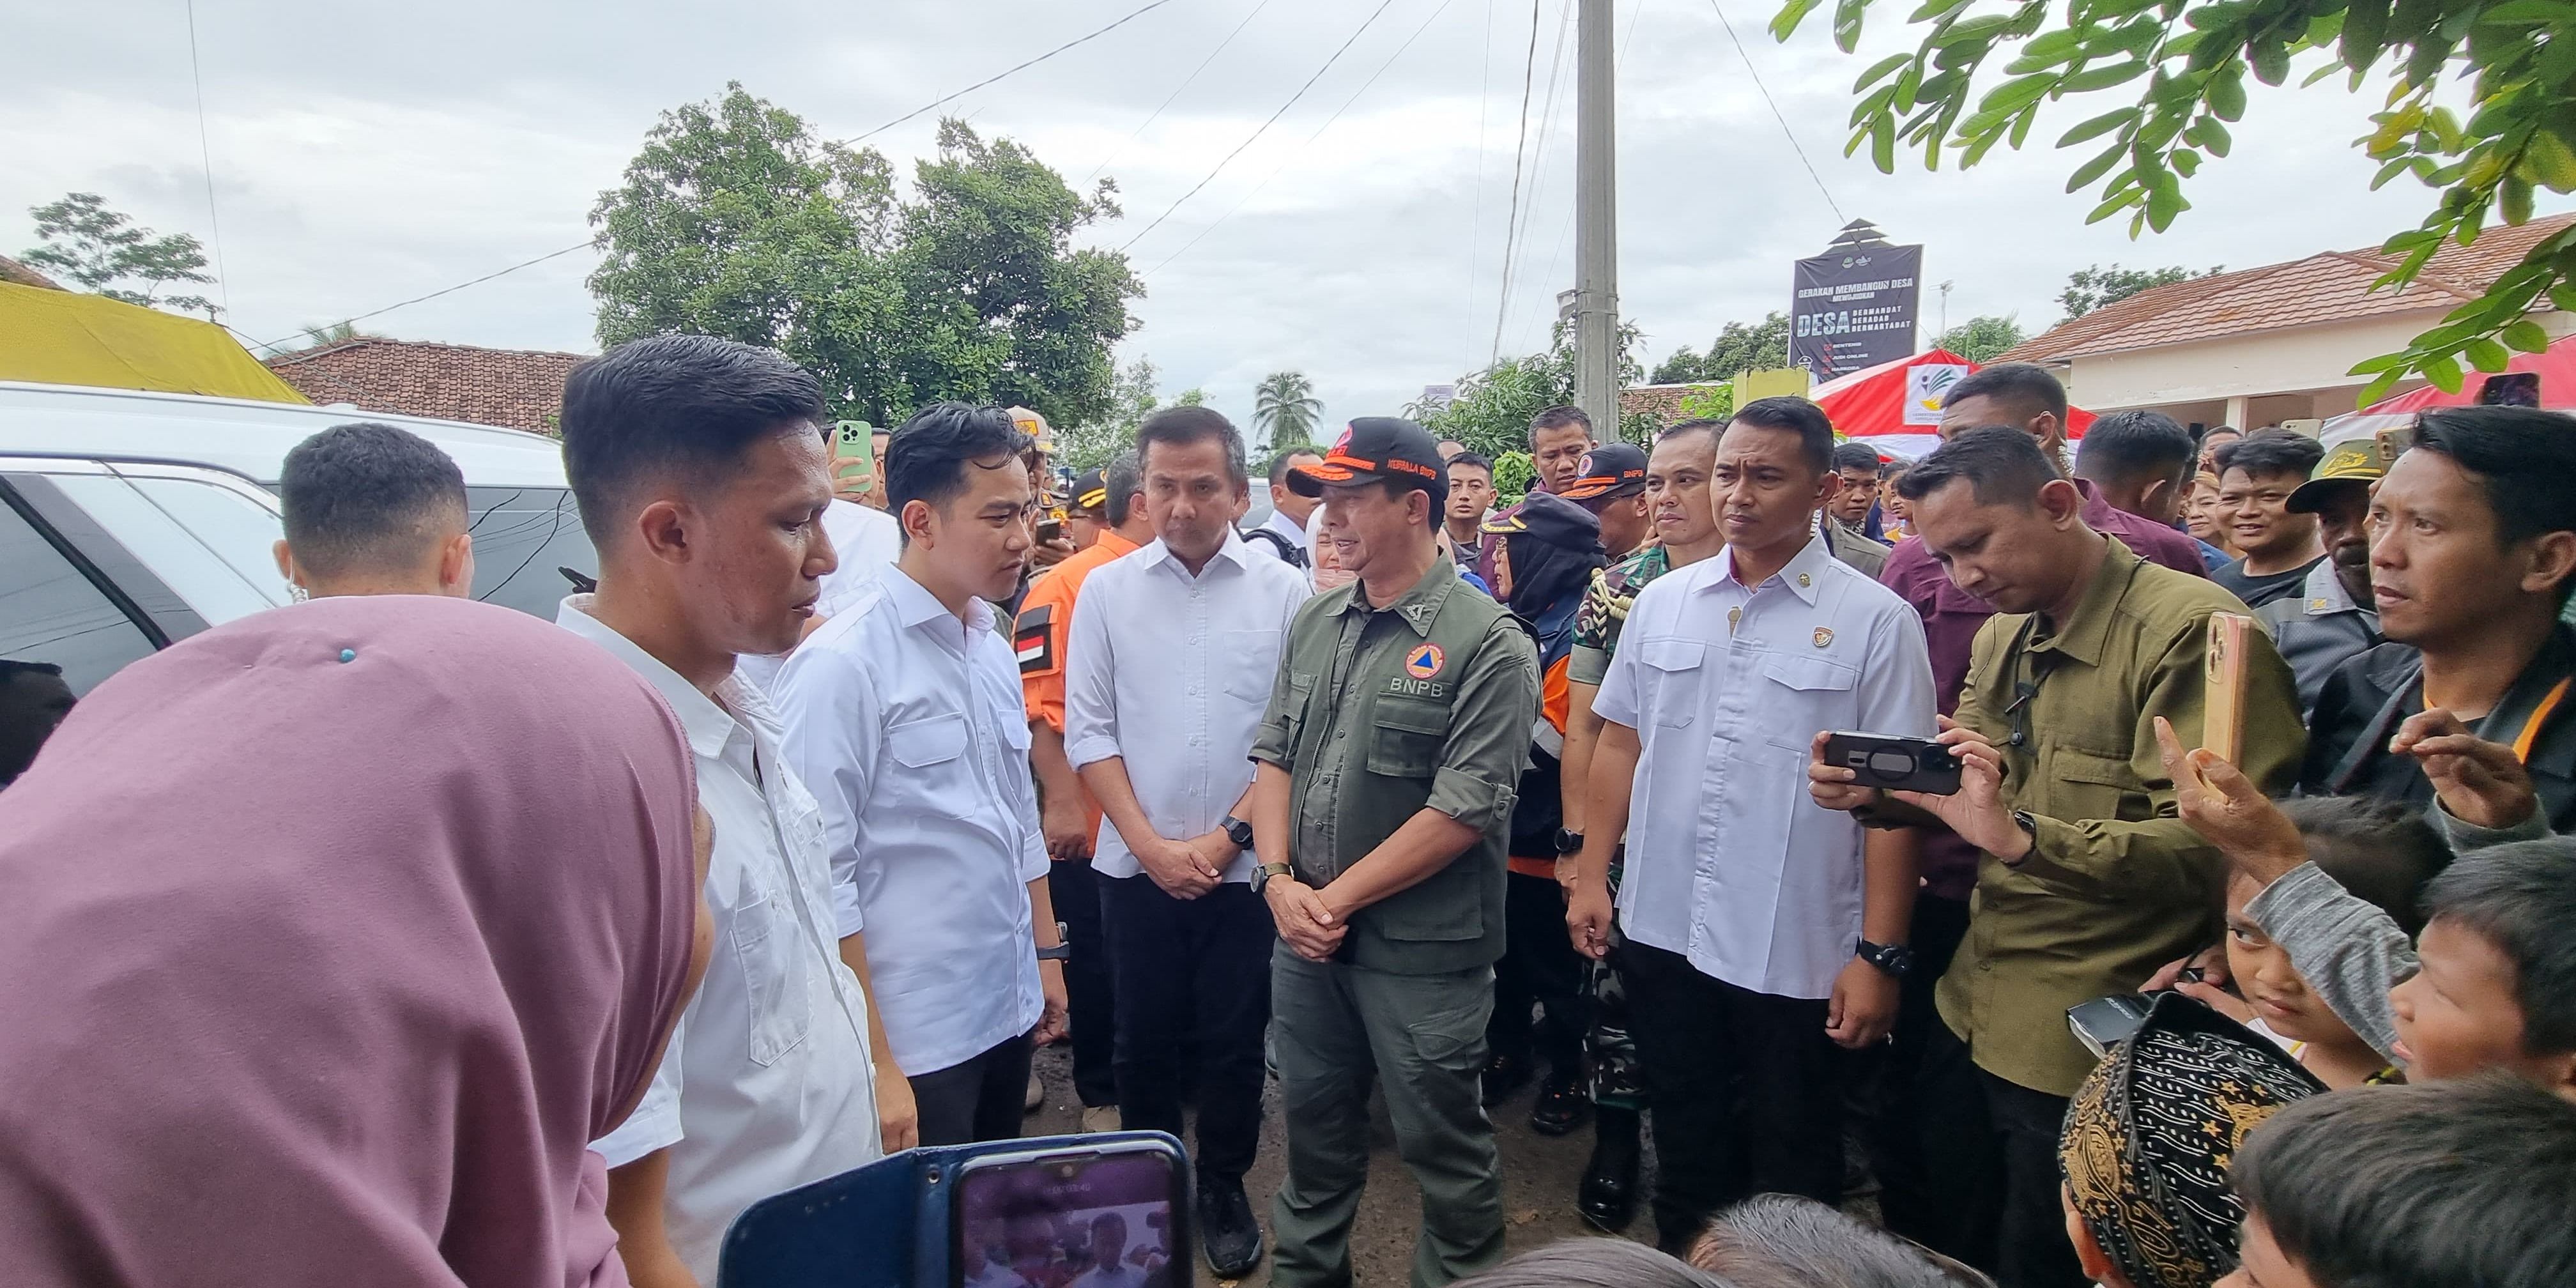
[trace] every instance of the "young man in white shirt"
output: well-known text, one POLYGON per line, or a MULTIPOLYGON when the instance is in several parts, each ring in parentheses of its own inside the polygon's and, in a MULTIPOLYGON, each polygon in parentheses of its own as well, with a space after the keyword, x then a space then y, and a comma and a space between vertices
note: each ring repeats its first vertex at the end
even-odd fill
POLYGON ((1299 496, 1286 484, 1289 469, 1322 460, 1321 454, 1308 446, 1281 451, 1272 458, 1268 470, 1269 491, 1273 506, 1271 514, 1253 530, 1257 547, 1298 568, 1312 567, 1311 521, 1320 504, 1315 499, 1299 496))
POLYGON ((813 376, 774 351, 707 337, 671 336, 632 342, 573 369, 560 418, 567 477, 601 561, 597 592, 566 599, 558 622, 616 655, 653 683, 676 713, 695 755, 699 800, 716 828, 704 891, 718 941, 703 986, 684 1013, 645 1099, 621 1127, 594 1145, 610 1165, 608 1208, 631 1280, 641 1288, 713 1284, 721 1236, 741 1209, 767 1196, 847 1171, 908 1143, 908 1098, 891 1070, 878 1072, 885 1047, 863 987, 836 955, 831 880, 815 804, 781 756, 776 716, 759 691, 734 676, 739 654, 775 652, 793 643, 836 556, 818 521, 831 492, 820 389, 813 376), (886 1082, 891 1096, 881 1127, 877 1093, 886 1082))
POLYGON ((1920 621, 1899 597, 1830 555, 1811 521, 1838 486, 1829 421, 1804 398, 1768 398, 1740 408, 1719 442, 1711 491, 1726 550, 1655 580, 1636 597, 1594 705, 1603 723, 1592 758, 1585 835, 1567 918, 1577 949, 1602 957, 1612 916, 1607 870, 1623 829, 1628 845, 1617 907, 1634 1037, 1655 1126, 1659 1171, 1653 1203, 1662 1244, 1678 1251, 1715 1211, 1756 1192, 1781 1191, 1837 1203, 1842 1182, 1839 1052, 1883 1041, 1894 1019, 1916 877, 1913 833, 1864 830, 1847 815, 1800 807, 1814 735, 1835 730, 1930 738, 1935 732, 1933 681, 1920 621))
MULTIPOLYGON (((821 522, 838 558, 838 566, 820 580, 820 593, 800 636, 810 634, 854 601, 862 587, 873 581, 880 569, 892 564, 900 554, 901 540, 897 523, 883 511, 837 496, 829 502, 821 522)), ((737 669, 742 676, 766 691, 774 690, 786 654, 746 655, 738 660, 737 669)))
POLYGON ((1273 921, 1251 889, 1247 796, 1253 775, 1249 752, 1276 677, 1285 630, 1309 592, 1299 571, 1252 548, 1230 523, 1249 486, 1242 439, 1225 417, 1205 407, 1178 407, 1148 416, 1138 431, 1144 505, 1156 539, 1091 573, 1075 606, 1066 664, 1066 753, 1106 815, 1091 864, 1100 877, 1106 939, 1119 1001, 1113 1062, 1123 1128, 1182 1134, 1182 1052, 1194 1053, 1197 1072, 1197 1224, 1211 1268, 1221 1278, 1238 1278, 1260 1260, 1261 1233, 1241 1184, 1258 1146, 1273 921))
POLYGON ((1046 881, 1048 861, 1027 759, 1031 743, 1012 649, 995 627, 993 601, 1013 594, 1033 543, 1038 501, 1022 456, 1031 443, 1001 408, 934 403, 897 428, 887 454, 887 498, 905 537, 901 557, 793 653, 778 683, 790 760, 818 795, 841 932, 860 941, 892 1052, 917 1100, 921 1144, 953 1144, 1018 1135, 1032 1050, 1065 1035, 1064 952, 1046 881))

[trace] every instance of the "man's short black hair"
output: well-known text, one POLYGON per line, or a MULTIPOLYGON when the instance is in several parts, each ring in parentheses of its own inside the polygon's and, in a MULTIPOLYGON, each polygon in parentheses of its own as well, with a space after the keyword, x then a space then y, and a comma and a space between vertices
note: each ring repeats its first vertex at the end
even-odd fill
POLYGON ((296 561, 324 577, 355 570, 407 569, 420 563, 448 524, 461 529, 468 519, 467 495, 460 468, 443 450, 415 433, 379 422, 357 422, 329 427, 297 444, 284 458, 278 486, 285 538, 296 561))
POLYGON ((1863 443, 1847 441, 1836 445, 1832 455, 1832 465, 1837 472, 1849 470, 1866 470, 1875 475, 1880 469, 1879 455, 1875 449, 1863 443))
POLYGON ((1713 450, 1716 440, 1722 437, 1728 421, 1721 418, 1693 418, 1681 421, 1666 428, 1655 439, 1657 446, 1665 441, 1685 434, 1696 433, 1706 435, 1713 450))
POLYGON ((889 512, 899 516, 914 499, 938 509, 968 489, 971 469, 1023 468, 1022 459, 1035 441, 1018 427, 1004 408, 943 400, 921 408, 899 426, 889 444, 885 471, 889 512), (1003 457, 1003 465, 987 464, 1003 457))
MULTIPOLYGON (((2325 450, 2317 441, 2292 431, 2272 428, 2257 431, 2219 449, 2214 461, 2222 476, 2231 469, 2243 470, 2250 478, 2293 476, 2303 483, 2322 459, 2325 450)), ((2576 423, 2567 428, 2576 432, 2576 423)))
POLYGON ((1304 456, 1321 458, 1323 452, 1311 445, 1297 445, 1277 451, 1271 458, 1267 468, 1268 482, 1272 487, 1286 486, 1288 471, 1297 458, 1304 456))
POLYGON ((2385 911, 2410 938, 2420 932, 2424 921, 2423 896, 2427 883, 2452 864, 2453 851, 2419 806, 2387 798, 2363 796, 2310 796, 2281 801, 2282 811, 2299 830, 2310 860, 2347 892, 2385 911))
POLYGON ((1985 397, 2054 414, 2063 423, 2070 408, 2063 386, 2055 376, 2037 363, 2015 362, 1988 366, 1954 383, 1942 399, 1944 409, 1971 398, 1985 397))
POLYGON ((709 336, 666 335, 631 341, 575 366, 565 383, 560 426, 566 475, 580 507, 584 527, 595 543, 607 544, 619 527, 627 491, 650 478, 674 476, 700 483, 721 483, 737 471, 748 449, 765 437, 793 433, 820 435, 827 410, 817 377, 777 351, 709 336))
POLYGON ((1494 466, 1493 460, 1473 451, 1463 451, 1448 458, 1445 464, 1451 467, 1462 465, 1486 471, 1490 482, 1494 466))
POLYGON ((2321 1288, 2394 1288, 2401 1285, 2477 1285, 2481 1288, 2564 1288, 2576 1278, 2576 1106, 2524 1079, 2498 1071, 2468 1079, 2400 1086, 2361 1086, 2292 1103, 2251 1131, 2230 1167, 2232 1184, 2283 1254, 2321 1288))
POLYGON ((2061 477, 2038 444, 2024 429, 2007 426, 1980 426, 1953 435, 1943 445, 1908 468, 1896 485, 1899 497, 1913 503, 1955 481, 1964 480, 1970 484, 1980 505, 2010 504, 2028 508, 2044 485, 2061 477))
POLYGON ((1142 484, 1141 456, 1138 447, 1119 451, 1103 469, 1105 499, 1103 507, 1105 521, 1111 529, 1123 527, 1134 514, 1134 504, 1142 484))
POLYGON ((2179 483, 2195 465, 2197 446, 2189 431, 2170 416, 2151 410, 2128 410, 2105 414, 2096 419, 2076 445, 2075 473, 2080 477, 2105 485, 2141 484, 2158 481, 2179 483))
POLYGON ((1140 461, 1157 442, 1178 448, 1204 442, 1217 442, 1224 450, 1229 480, 1238 488, 1248 488, 1249 476, 1244 439, 1230 421, 1216 410, 1202 406, 1178 406, 1161 409, 1147 416, 1138 427, 1135 447, 1140 461))
POLYGON ((1754 400, 1735 410, 1729 423, 1741 423, 1759 428, 1792 432, 1800 437, 1801 457, 1811 470, 1821 475, 1835 469, 1835 443, 1830 419, 1817 405, 1805 398, 1785 395, 1754 400))
POLYGON ((2413 446, 2450 457, 2460 468, 2478 477, 2495 515, 2500 541, 2507 546, 2545 533, 2576 529, 2576 418, 2560 413, 2512 407, 2458 407, 2424 412, 2417 421, 2413 446))
POLYGON ((2423 896, 2427 917, 2456 923, 2488 941, 2514 965, 2516 1001, 2523 1014, 2523 1043, 2526 1054, 2551 1055, 2576 1051, 2576 912, 2576 837, 2555 836, 2544 839, 2493 846, 2464 855, 2428 885, 2423 896))
POLYGON ((1581 428, 1588 438, 1594 435, 1593 422, 1587 413, 1577 406, 1559 404, 1545 408, 1534 416, 1530 424, 1529 442, 1534 448, 1539 432, 1560 429, 1571 426, 1581 428))

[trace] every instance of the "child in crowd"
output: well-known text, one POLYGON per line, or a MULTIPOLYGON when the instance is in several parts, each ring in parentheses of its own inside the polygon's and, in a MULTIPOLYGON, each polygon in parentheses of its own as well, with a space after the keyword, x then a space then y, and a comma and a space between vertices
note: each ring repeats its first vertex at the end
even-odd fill
POLYGON ((2366 1288, 2467 1285, 2483 1288, 2565 1288, 2576 1277, 2576 1108, 2517 1079, 2492 1074, 2447 1085, 2359 1089, 2315 1097, 2282 1110, 2250 1135, 2231 1168, 2232 1185, 2245 1204, 2238 1270, 2219 1281, 2221 1288, 2366 1288))

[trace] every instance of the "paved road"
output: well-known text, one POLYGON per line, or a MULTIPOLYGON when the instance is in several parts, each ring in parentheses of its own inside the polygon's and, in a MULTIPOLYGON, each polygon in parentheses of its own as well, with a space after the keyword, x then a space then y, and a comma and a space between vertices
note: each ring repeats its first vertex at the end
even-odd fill
MULTIPOLYGON (((1551 1139, 1532 1132, 1527 1124, 1534 1086, 1494 1111, 1502 1162, 1509 1250, 1520 1252, 1565 1238, 1598 1233, 1579 1221, 1572 1201, 1592 1144, 1589 1123, 1567 1136, 1551 1139)), ((1397 1156, 1381 1119, 1367 1192, 1353 1237, 1355 1274, 1360 1284, 1380 1288, 1406 1284, 1419 1217, 1418 1192, 1397 1156)), ((1027 1135, 1079 1132, 1079 1109, 1070 1084, 1069 1050, 1061 1046, 1040 1052, 1036 1063, 1048 1092, 1046 1106, 1026 1119, 1027 1135)), ((1259 1160, 1247 1179, 1247 1191, 1267 1233, 1271 1198, 1282 1177, 1285 1136, 1274 1082, 1265 1101, 1264 1131, 1259 1160)), ((1267 1288, 1269 1262, 1239 1282, 1252 1288, 1267 1288)), ((1629 1236, 1651 1240, 1653 1222, 1642 1211, 1629 1236)), ((1195 1256, 1200 1284, 1218 1283, 1195 1256)))

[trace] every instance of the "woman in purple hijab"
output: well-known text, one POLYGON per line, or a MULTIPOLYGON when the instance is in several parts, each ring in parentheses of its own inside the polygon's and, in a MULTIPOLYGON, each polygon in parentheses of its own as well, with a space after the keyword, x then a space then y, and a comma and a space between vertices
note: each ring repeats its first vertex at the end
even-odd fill
POLYGON ((131 665, 84 700, 0 802, 0 1284, 559 1288, 626 1283, 603 1210, 605 1173, 585 1145, 621 1121, 640 1097, 707 952, 693 858, 694 775, 676 721, 646 683, 604 652, 540 620, 472 601, 403 596, 319 601, 234 622, 131 665))

